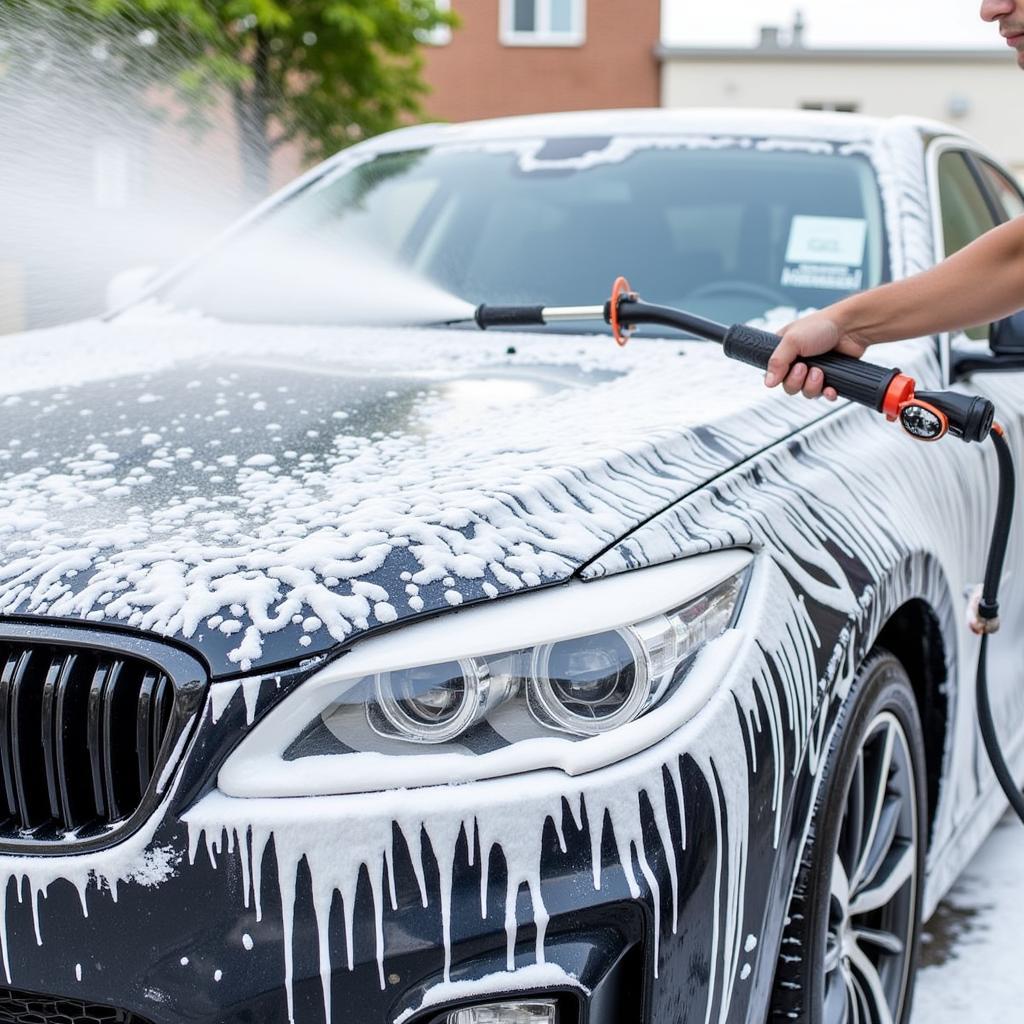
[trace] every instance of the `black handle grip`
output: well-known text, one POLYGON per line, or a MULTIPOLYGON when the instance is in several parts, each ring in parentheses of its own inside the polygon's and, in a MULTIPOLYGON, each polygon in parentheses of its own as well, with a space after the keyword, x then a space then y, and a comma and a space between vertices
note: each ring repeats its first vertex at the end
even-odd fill
MULTIPOLYGON (((900 371, 874 365, 843 354, 831 353, 826 355, 799 359, 807 366, 822 369, 825 379, 825 386, 834 388, 839 396, 866 406, 876 411, 881 411, 888 388, 900 371)), ((744 325, 733 325, 727 332, 723 342, 724 353, 730 357, 766 370, 770 358, 781 339, 775 334, 744 325)))
POLYGON ((480 328, 511 326, 541 326, 545 324, 543 316, 543 306, 490 306, 482 303, 475 311, 475 320, 480 328))

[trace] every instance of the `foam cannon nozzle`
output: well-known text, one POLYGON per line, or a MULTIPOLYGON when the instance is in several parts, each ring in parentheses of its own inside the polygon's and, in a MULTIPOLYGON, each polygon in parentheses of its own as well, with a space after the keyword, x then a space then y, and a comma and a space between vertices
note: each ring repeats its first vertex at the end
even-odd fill
MULTIPOLYGON (((987 439, 993 423, 994 407, 988 399, 954 392, 918 392, 916 382, 896 368, 887 368, 837 353, 801 359, 808 367, 822 370, 825 387, 833 388, 839 396, 882 413, 891 421, 899 421, 904 430, 916 440, 935 441, 949 433, 967 442, 987 439)), ((624 345, 636 325, 654 323, 722 344, 726 356, 766 370, 770 358, 781 339, 778 335, 742 324, 727 326, 675 308, 644 303, 621 276, 614 284, 611 298, 602 305, 566 307, 480 305, 473 316, 479 328, 539 326, 560 322, 602 320, 610 325, 617 344, 624 345)))

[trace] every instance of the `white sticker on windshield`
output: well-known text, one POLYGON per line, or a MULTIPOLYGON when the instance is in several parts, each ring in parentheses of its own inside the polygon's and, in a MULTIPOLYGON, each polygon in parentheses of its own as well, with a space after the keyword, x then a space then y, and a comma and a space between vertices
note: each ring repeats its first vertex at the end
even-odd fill
POLYGON ((824 289, 842 291, 855 291, 860 289, 862 284, 862 269, 824 264, 801 264, 796 266, 785 266, 780 283, 785 287, 824 289))
POLYGON ((824 264, 836 266, 858 267, 862 264, 865 247, 867 225, 864 219, 797 215, 793 219, 785 259, 788 264, 824 264))

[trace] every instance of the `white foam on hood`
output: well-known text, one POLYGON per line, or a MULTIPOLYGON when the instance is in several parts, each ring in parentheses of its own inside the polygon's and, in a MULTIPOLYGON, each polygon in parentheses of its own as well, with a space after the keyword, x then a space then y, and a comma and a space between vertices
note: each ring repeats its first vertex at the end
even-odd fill
MULTIPOLYGON (((565 577, 644 518, 676 499, 721 465, 722 451, 693 428, 717 423, 738 450, 752 450, 826 411, 765 390, 756 371, 723 360, 717 346, 637 339, 621 351, 607 338, 515 336, 516 355, 507 354, 508 337, 443 331, 340 330, 230 326, 198 318, 139 313, 112 324, 94 323, 22 337, 0 390, 28 388, 105 377, 110 366, 123 373, 188 365, 215 354, 218 363, 274 361, 287 351, 290 363, 337 375, 402 373, 423 379, 423 395, 409 411, 402 396, 380 397, 407 418, 405 431, 368 437, 351 433, 345 419, 332 420, 330 445, 318 438, 310 453, 283 450, 290 442, 268 432, 268 450, 252 459, 229 424, 205 452, 132 433, 97 439, 82 453, 30 453, 17 436, 0 439, 0 519, 0 611, 104 619, 183 639, 214 627, 235 641, 228 657, 244 672, 260 660, 266 636, 297 621, 336 640, 423 607, 424 592, 390 591, 369 579, 400 548, 417 565, 409 582, 415 587, 446 581, 432 601, 450 606, 496 585, 507 592, 565 577), (587 387, 553 373, 556 383, 505 394, 502 377, 489 389, 451 387, 451 375, 560 366, 602 373, 587 387), (174 467, 197 462, 213 466, 212 482, 232 477, 231 502, 211 509, 208 495, 177 488, 174 467), (122 478, 111 470, 114 458, 145 444, 144 467, 122 478), (68 519, 92 508, 104 511, 69 530, 68 519)), ((212 388, 193 392, 209 397, 208 416, 225 412, 212 388)), ((147 410, 149 429, 163 422, 147 410)))
MULTIPOLYGON (((511 336, 444 331, 234 326, 148 304, 109 323, 92 322, 0 339, 9 354, 0 392, 15 403, 30 391, 149 373, 209 360, 319 367, 329 373, 413 374, 424 380, 424 395, 401 435, 362 437, 345 431, 345 418, 332 419, 333 447, 328 455, 274 450, 274 425, 268 417, 268 449, 259 453, 234 451, 229 409, 209 407, 209 415, 223 418, 224 434, 215 451, 181 455, 155 430, 100 441, 68 462, 39 453, 22 437, 0 440, 0 459, 13 473, 0 479, 0 611, 104 619, 188 640, 207 619, 236 641, 228 656, 244 672, 263 656, 265 638, 296 618, 317 620, 334 641, 409 613, 560 579, 722 467, 722 454, 696 437, 694 427, 712 426, 738 459, 827 411, 764 389, 755 370, 726 363, 711 345, 637 340, 620 350, 606 338, 514 335, 515 356, 506 352, 511 336), (473 404, 459 388, 431 387, 454 374, 558 364, 619 374, 587 388, 519 392, 473 404), (238 501, 211 512, 201 496, 180 491, 163 498, 177 458, 207 461, 216 456, 214 483, 233 478, 238 501), (449 577, 463 583, 433 595, 361 591, 359 585, 400 548, 417 561, 416 586, 449 577), (70 533, 62 520, 69 510, 120 500, 118 520, 70 533), (120 480, 109 469, 116 444, 153 448, 137 471, 120 480), (152 488, 162 488, 160 502, 145 501, 152 488)), ((880 175, 895 277, 921 268, 928 258, 929 226, 908 183, 922 178, 920 135, 900 124, 776 118, 764 124, 774 140, 755 139, 757 119, 730 119, 722 136, 712 132, 716 114, 683 119, 694 133, 660 138, 641 113, 635 131, 570 160, 574 166, 621 160, 645 145, 700 148, 755 145, 817 150, 828 137, 870 157, 880 175)), ((468 140, 463 131, 436 129, 422 137, 518 151, 527 169, 538 161, 540 143, 508 138, 511 122, 468 140)), ((377 152, 373 145, 338 159, 334 173, 377 152)), ((155 388, 145 388, 147 418, 165 406, 155 388)), ((771 310, 761 325, 779 327, 798 311, 771 310)))

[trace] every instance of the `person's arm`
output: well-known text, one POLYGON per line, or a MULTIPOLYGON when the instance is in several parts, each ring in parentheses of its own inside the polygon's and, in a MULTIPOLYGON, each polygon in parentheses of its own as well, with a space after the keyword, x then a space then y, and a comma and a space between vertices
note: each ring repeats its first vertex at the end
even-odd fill
POLYGON ((832 350, 859 357, 869 345, 950 331, 996 321, 1024 307, 1024 215, 992 230, 931 269, 906 279, 855 295, 792 323, 781 331, 782 338, 769 363, 765 382, 770 388, 781 383, 789 395, 801 392, 807 397, 836 397, 832 388, 824 389, 821 370, 809 370, 798 358, 824 354, 832 350))

